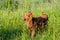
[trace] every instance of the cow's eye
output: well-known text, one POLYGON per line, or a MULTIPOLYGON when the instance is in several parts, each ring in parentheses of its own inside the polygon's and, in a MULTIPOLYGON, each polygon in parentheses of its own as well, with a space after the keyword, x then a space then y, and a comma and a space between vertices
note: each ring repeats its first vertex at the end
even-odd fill
POLYGON ((30 17, 30 15, 27 16, 30 17))

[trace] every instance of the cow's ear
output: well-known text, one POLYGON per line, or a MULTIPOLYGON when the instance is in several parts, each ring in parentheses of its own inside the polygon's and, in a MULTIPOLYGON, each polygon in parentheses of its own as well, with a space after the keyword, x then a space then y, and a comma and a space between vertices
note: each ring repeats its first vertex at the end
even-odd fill
POLYGON ((34 16, 32 13, 32 18, 34 16))
POLYGON ((31 17, 35 16, 33 15, 35 14, 31 13, 31 17))

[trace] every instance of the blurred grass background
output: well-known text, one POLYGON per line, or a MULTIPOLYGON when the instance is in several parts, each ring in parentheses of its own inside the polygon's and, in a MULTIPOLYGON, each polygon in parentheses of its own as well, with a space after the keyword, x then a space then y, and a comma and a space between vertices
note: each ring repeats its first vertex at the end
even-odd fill
POLYGON ((60 40, 60 0, 0 0, 0 40, 31 40, 30 35, 29 37, 29 32, 27 30, 26 25, 22 18, 23 18, 25 12, 27 11, 31 11, 35 16, 36 17, 37 17, 43 13, 41 12, 47 12, 45 13, 49 16, 49 20, 48 23, 49 21, 48 26, 48 31, 47 32, 43 31, 42 33, 40 32, 41 33, 37 33, 37 35, 34 40, 60 40))

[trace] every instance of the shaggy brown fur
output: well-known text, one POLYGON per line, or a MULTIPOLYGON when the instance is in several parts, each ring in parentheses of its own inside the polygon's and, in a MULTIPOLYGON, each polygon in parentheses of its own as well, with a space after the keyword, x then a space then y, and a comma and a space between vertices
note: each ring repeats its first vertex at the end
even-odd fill
POLYGON ((26 12, 25 16, 24 17, 24 21, 25 21, 27 25, 27 29, 28 29, 31 36, 33 38, 36 33, 36 31, 42 29, 46 24, 47 26, 48 16, 44 13, 40 16, 36 18, 32 16, 34 15, 30 12, 26 12))
POLYGON ((30 12, 26 12, 25 16, 24 17, 24 21, 25 21, 27 25, 27 29, 28 29, 30 34, 32 38, 34 37, 35 33, 37 26, 36 28, 36 24, 35 21, 33 25, 33 14, 30 12))
POLYGON ((36 21, 38 29, 39 30, 43 28, 47 25, 49 24, 47 24, 48 22, 48 17, 44 12, 41 16, 37 17, 37 23, 36 21))

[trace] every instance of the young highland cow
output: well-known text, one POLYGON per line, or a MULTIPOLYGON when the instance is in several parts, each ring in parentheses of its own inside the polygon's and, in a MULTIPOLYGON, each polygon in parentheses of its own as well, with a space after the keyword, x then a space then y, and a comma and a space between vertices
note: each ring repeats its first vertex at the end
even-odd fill
POLYGON ((25 21, 27 25, 27 29, 28 29, 32 39, 36 34, 36 31, 40 31, 39 30, 44 28, 45 26, 46 25, 47 25, 48 20, 48 16, 44 13, 42 13, 42 15, 38 17, 35 18, 31 12, 29 11, 25 13, 24 20, 25 21))

